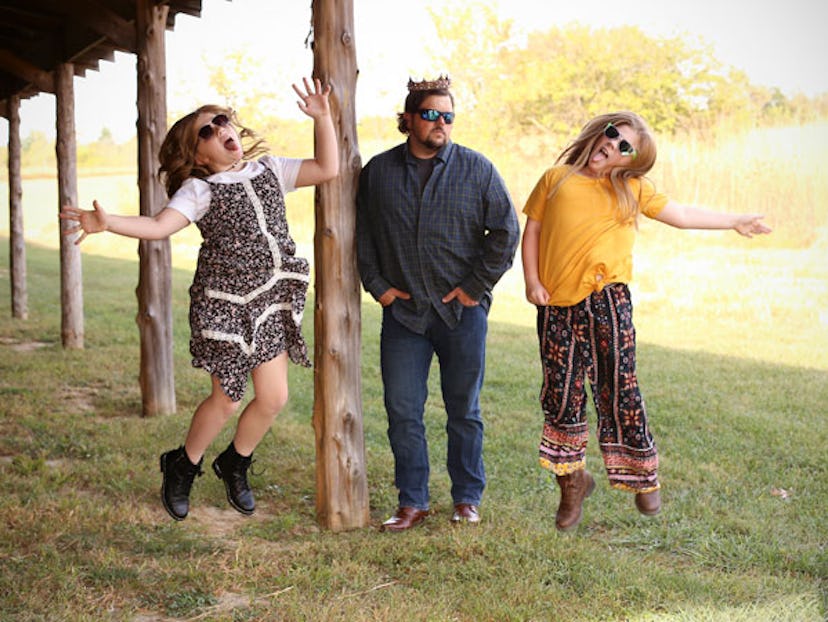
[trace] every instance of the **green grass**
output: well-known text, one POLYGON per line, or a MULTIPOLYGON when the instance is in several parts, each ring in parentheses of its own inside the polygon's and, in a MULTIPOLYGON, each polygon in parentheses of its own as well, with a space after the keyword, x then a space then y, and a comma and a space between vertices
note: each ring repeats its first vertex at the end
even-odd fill
MULTIPOLYGON (((483 406, 487 432, 485 455, 489 480, 479 529, 452 529, 441 402, 433 377, 427 415, 432 461, 433 515, 422 529, 399 535, 381 534, 376 527, 396 505, 378 369, 378 309, 371 302, 363 305, 363 409, 372 527, 334 535, 315 525, 312 371, 291 367, 291 401, 257 452, 253 478, 258 512, 248 519, 228 509, 220 482, 209 473, 195 481, 190 518, 180 524, 169 519, 159 502, 158 454, 182 441, 193 409, 209 386, 204 374, 188 365, 186 308, 190 271, 174 270, 174 330, 178 415, 142 420, 138 382, 138 333, 134 322, 136 262, 84 255, 86 349, 66 352, 60 346, 58 254, 53 250, 28 246, 29 320, 12 320, 7 267, 0 269, 0 512, 0 618, 12 620, 508 620, 817 622, 828 615, 828 462, 824 404, 828 403, 828 370, 816 356, 819 335, 792 340, 781 358, 762 349, 778 335, 764 331, 716 330, 715 325, 742 326, 756 307, 748 304, 738 317, 699 317, 696 307, 669 311, 653 298, 658 280, 640 286, 648 297, 639 317, 639 371, 661 457, 664 511, 650 519, 636 513, 631 496, 608 488, 593 441, 588 459, 599 483, 576 533, 558 534, 553 527, 558 495, 549 475, 537 466, 539 368, 530 314, 507 282, 495 296, 483 406)), ((785 318, 794 325, 803 319, 792 300, 785 318)), ((223 447, 233 431, 228 427, 214 447, 223 447)), ((1 238, 0 255, 8 256, 8 239, 1 238)), ((312 339, 312 318, 308 315, 306 334, 312 339)), ((661 286, 674 296, 681 286, 661 286)))

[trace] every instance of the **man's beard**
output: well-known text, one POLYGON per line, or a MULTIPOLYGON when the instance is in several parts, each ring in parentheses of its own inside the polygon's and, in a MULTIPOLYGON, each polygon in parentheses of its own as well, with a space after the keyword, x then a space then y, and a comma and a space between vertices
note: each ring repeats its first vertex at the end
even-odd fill
POLYGON ((439 134, 433 139, 431 132, 423 144, 430 149, 436 151, 440 149, 445 145, 448 140, 448 138, 445 133, 439 134))

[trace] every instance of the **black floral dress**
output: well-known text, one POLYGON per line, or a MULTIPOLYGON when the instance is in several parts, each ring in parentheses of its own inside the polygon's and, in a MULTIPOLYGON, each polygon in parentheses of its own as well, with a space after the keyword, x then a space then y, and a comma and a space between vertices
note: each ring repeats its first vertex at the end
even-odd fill
POLYGON ((266 167, 265 171, 253 178, 231 183, 210 183, 211 199, 209 210, 197 223, 203 239, 190 295, 191 352, 193 366, 204 369, 219 379, 224 392, 235 402, 243 397, 250 371, 286 351, 294 363, 310 367, 306 344, 301 333, 301 324, 309 278, 309 263, 303 258, 295 257, 295 244, 289 233, 286 217, 284 195, 276 175, 266 167))

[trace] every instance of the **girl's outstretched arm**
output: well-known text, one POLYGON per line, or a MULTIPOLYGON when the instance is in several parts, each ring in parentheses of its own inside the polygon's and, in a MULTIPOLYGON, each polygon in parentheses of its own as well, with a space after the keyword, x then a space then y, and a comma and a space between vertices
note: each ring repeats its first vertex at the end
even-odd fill
POLYGON ((692 206, 681 205, 673 201, 669 201, 659 214, 655 216, 656 220, 680 229, 732 229, 746 237, 753 237, 753 235, 770 233, 772 229, 760 221, 765 217, 755 214, 733 214, 716 212, 692 206))
POLYGON ((339 157, 337 141, 329 106, 330 83, 323 90, 320 79, 315 79, 312 86, 308 79, 304 78, 304 92, 294 84, 293 88, 299 97, 298 105, 303 112, 314 119, 315 147, 315 153, 314 158, 304 160, 299 171, 295 186, 300 187, 318 184, 336 177, 339 171, 339 157))
POLYGON ((89 234, 107 231, 128 237, 149 240, 155 240, 164 239, 187 226, 189 222, 186 216, 174 209, 166 208, 154 216, 125 216, 108 214, 96 200, 92 202, 94 210, 85 210, 69 205, 64 205, 59 215, 61 219, 78 224, 63 231, 64 235, 69 235, 82 232, 74 244, 80 244, 89 234))

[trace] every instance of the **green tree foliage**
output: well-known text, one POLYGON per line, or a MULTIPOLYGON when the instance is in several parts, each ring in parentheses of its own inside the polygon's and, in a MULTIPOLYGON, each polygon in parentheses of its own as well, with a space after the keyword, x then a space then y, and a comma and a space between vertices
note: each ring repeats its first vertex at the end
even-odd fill
POLYGON ((56 157, 54 141, 49 139, 43 132, 37 131, 33 131, 30 135, 24 138, 21 143, 24 166, 37 170, 54 169, 56 157))
POLYGON ((730 125, 751 126, 757 123, 800 120, 809 108, 813 118, 816 105, 793 104, 778 90, 752 86, 744 73, 717 61, 710 46, 678 38, 652 38, 636 26, 603 29, 574 25, 530 33, 524 42, 515 38, 512 21, 499 19, 493 6, 486 2, 473 2, 450 13, 431 14, 442 46, 435 54, 441 63, 450 69, 459 110, 472 119, 477 137, 506 138, 519 134, 570 135, 594 115, 614 110, 632 110, 642 114, 657 133, 708 130, 726 120, 730 125))
POLYGON ((221 64, 212 68, 209 79, 211 86, 219 96, 219 103, 229 106, 236 111, 242 123, 265 139, 272 153, 292 157, 309 157, 313 150, 312 122, 301 113, 288 108, 293 101, 290 85, 297 77, 289 77, 287 73, 293 67, 286 67, 278 70, 278 75, 266 67, 263 60, 243 50, 225 56, 221 64))

